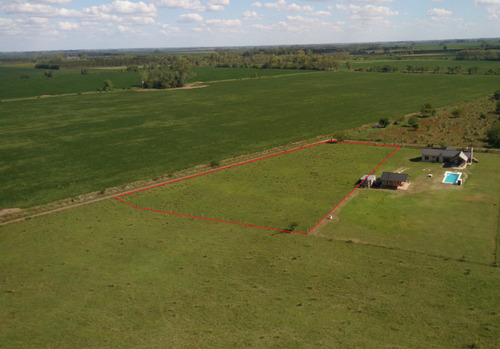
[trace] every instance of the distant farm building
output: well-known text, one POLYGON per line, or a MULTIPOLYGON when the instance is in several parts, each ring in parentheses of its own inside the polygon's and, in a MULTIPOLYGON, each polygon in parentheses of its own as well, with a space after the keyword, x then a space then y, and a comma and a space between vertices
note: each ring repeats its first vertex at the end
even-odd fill
POLYGON ((361 183, 359 187, 368 188, 372 187, 376 180, 376 176, 374 175, 365 175, 358 181, 361 183))
POLYGON ((408 184, 408 174, 397 173, 387 172, 383 172, 382 176, 381 177, 382 187, 386 188, 397 189, 403 187, 408 184))
POLYGON ((464 151, 459 150, 449 147, 442 149, 434 149, 430 148, 422 149, 421 153, 422 157, 422 161, 433 162, 437 162, 450 165, 457 166, 464 166, 472 163, 474 159, 473 156, 473 148, 471 147, 464 151))

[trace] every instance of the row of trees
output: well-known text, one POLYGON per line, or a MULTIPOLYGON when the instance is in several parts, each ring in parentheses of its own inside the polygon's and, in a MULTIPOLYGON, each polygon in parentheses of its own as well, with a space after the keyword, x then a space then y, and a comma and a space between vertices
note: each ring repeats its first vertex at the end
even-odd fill
POLYGON ((478 49, 476 50, 463 50, 457 53, 456 58, 458 60, 481 61, 500 61, 500 50, 488 50, 478 49))

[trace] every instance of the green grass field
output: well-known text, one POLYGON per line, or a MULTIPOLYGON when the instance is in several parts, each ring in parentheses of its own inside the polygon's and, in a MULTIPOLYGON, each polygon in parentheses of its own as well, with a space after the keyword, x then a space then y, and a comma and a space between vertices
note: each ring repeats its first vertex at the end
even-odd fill
POLYGON ((334 143, 326 143, 246 164, 192 178, 122 197, 126 201, 138 207, 253 225, 304 233, 308 232, 353 189, 358 179, 372 171, 396 149, 391 147, 334 143))
POLYGON ((141 81, 139 73, 135 72, 127 72, 111 69, 89 69, 90 73, 86 75, 82 75, 80 70, 53 70, 53 77, 46 77, 44 74, 45 69, 24 68, 4 66, 0 66, 0 75, 4 83, 0 85, 0 100, 16 98, 24 98, 37 96, 69 94, 82 93, 92 91, 94 92, 103 87, 103 81, 108 79, 112 81, 115 89, 125 89, 131 87, 136 87, 141 85, 141 81), (20 78, 23 76, 27 76, 27 78, 20 78))
MULTIPOLYGON (((442 185, 442 165, 419 162, 420 150, 401 148, 375 172, 400 170, 411 175, 408 191, 357 189, 328 219, 307 236, 146 211, 109 199, 0 226, 0 347, 13 348, 165 348, 496 348, 500 346, 499 259, 500 154, 474 153, 479 162, 464 170, 465 186, 442 185)), ((163 176, 211 162, 234 163, 233 157, 252 158, 253 154, 358 127, 366 124, 370 131, 360 135, 392 139, 370 126, 383 117, 394 119, 417 111, 426 102, 436 108, 466 104, 464 117, 475 121, 486 106, 484 99, 499 88, 497 76, 484 75, 331 73, 273 70, 199 68, 193 81, 208 81, 209 87, 189 90, 142 92, 124 90, 137 84, 138 74, 99 68, 84 76, 79 71, 61 70, 48 79, 40 69, 0 67, 0 75, 7 83, 0 87, 0 209, 32 206, 116 186, 126 188, 130 182, 163 176), (113 80, 115 92, 95 93, 105 79, 113 80), (33 98, 48 94, 60 96, 33 98)), ((326 144, 123 197, 143 207, 173 209, 207 216, 287 229, 293 221, 302 232, 323 217, 355 184, 360 177, 374 169, 394 148, 326 144)), ((411 137, 411 141, 441 141, 441 135, 468 124, 448 117, 431 138, 411 137)), ((424 121, 416 134, 427 131, 424 121)), ((385 62, 366 61, 368 66, 385 62)), ((394 125, 383 131, 398 131, 394 125)))
MULTIPOLYGON (((469 231, 469 226, 484 228, 491 237, 495 228, 489 216, 498 206, 498 184, 490 185, 491 174, 499 163, 499 155, 477 154, 481 162, 471 167, 464 187, 438 190, 418 189, 419 185, 429 185, 419 162, 408 161, 418 155, 418 150, 402 150, 382 166, 379 171, 407 167, 411 175, 414 192, 397 193, 362 189, 339 212, 339 220, 325 225, 314 235, 277 234, 272 231, 136 210, 113 199, 0 227, 0 342, 7 347, 105 347, 287 347, 314 348, 318 347, 371 348, 390 347, 413 348, 495 348, 500 337, 498 292, 499 270, 490 266, 492 247, 483 230, 469 231), (457 225, 449 232, 450 221, 437 214, 445 202, 452 203, 457 223, 463 223, 464 211, 471 220, 462 230, 457 225)), ((223 208, 228 214, 234 208, 227 203, 223 208)), ((435 174, 443 168, 429 164, 435 174)))
POLYGON ((490 94, 499 87, 496 76, 472 76, 331 73, 288 75, 271 79, 253 79, 215 83, 206 88, 190 90, 147 92, 121 91, 2 102, 0 106, 0 166, 3 189, 0 195, 0 208, 31 206, 149 178, 153 178, 215 160, 220 160, 243 154, 256 152, 282 145, 376 122, 382 117, 394 117, 417 111, 423 103, 429 102, 438 107, 490 94))
POLYGON ((491 179, 496 177, 500 162, 500 156, 496 154, 477 153, 478 163, 462 171, 465 177, 465 185, 461 187, 441 183, 445 171, 450 170, 439 164, 408 160, 420 157, 420 151, 401 148, 383 168, 389 171, 403 169, 410 174, 410 188, 406 191, 362 190, 338 214, 339 222, 322 227, 320 233, 326 236, 346 240, 352 240, 364 243, 450 258, 488 265, 494 265, 496 261, 496 239, 498 232, 499 197, 500 185, 491 179), (428 173, 433 174, 432 178, 427 177, 428 173))

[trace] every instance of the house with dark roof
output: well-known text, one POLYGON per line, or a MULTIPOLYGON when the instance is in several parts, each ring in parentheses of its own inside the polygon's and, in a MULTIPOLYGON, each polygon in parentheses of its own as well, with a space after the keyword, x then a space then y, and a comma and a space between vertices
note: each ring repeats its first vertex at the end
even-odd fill
POLYGON ((464 151, 459 150, 449 147, 441 149, 426 148, 421 150, 422 161, 432 162, 436 162, 460 166, 460 165, 471 164, 473 160, 473 148, 471 147, 464 151))
POLYGON ((387 188, 397 189, 403 186, 407 183, 408 183, 408 174, 398 173, 387 172, 383 172, 381 177, 380 178, 380 179, 382 183, 382 187, 387 188))

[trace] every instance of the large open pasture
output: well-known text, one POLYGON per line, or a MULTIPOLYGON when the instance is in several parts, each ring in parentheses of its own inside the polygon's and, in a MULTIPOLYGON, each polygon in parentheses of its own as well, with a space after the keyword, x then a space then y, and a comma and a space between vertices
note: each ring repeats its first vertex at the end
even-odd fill
MULTIPOLYGON (((406 168, 413 182, 407 192, 359 189, 338 213, 339 217, 308 236, 296 235, 136 210, 115 200, 109 200, 0 227, 0 342, 9 347, 312 347, 378 348, 382 347, 439 348, 496 348, 500 336, 498 290, 500 275, 492 265, 498 205, 498 184, 491 180, 499 166, 499 155, 476 154, 480 162, 467 170, 468 177, 463 187, 444 187, 426 176, 428 166, 436 176, 444 169, 435 165, 416 162, 420 151, 401 149, 376 172, 406 168)), ((223 205, 224 211, 231 212, 231 205, 223 205)))
POLYGON ((200 175, 127 195, 119 197, 128 203, 140 208, 249 225, 279 230, 288 230, 304 234, 308 233, 336 206, 352 192, 359 178, 372 172, 398 148, 392 147, 342 143, 322 143, 256 161, 200 175))
POLYGON ((64 96, 23 100, 6 100, 0 104, 0 169, 2 173, 2 190, 0 194, 0 208, 31 206, 149 178, 153 178, 197 165, 272 148, 280 145, 324 135, 378 121, 382 117, 392 118, 417 111, 423 103, 429 102, 438 107, 490 94, 498 88, 498 77, 485 75, 471 76, 457 75, 320 73, 285 75, 277 78, 238 80, 214 83, 205 88, 187 90, 146 92, 122 91, 64 96))

